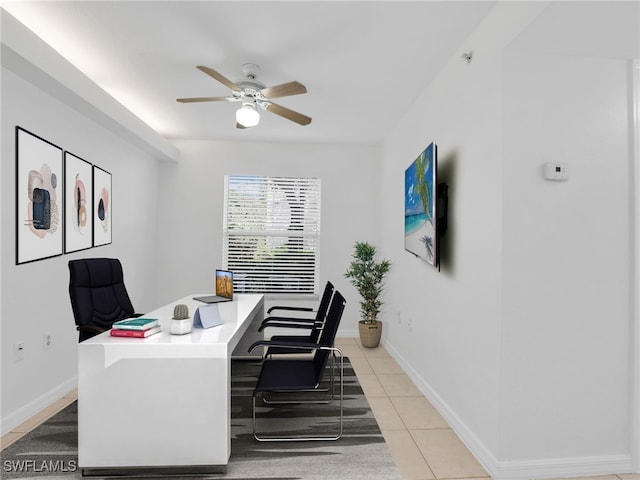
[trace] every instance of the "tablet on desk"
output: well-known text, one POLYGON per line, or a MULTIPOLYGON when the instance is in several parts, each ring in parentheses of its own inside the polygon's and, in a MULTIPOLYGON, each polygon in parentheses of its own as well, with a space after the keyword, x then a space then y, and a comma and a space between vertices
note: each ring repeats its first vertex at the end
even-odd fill
POLYGON ((231 271, 219 270, 215 270, 215 290, 216 294, 207 296, 194 297, 194 299, 208 304, 215 303, 225 302, 233 300, 233 274, 231 271))
POLYGON ((224 322, 220 314, 217 303, 199 306, 196 310, 194 316, 193 326, 197 328, 202 328, 206 329, 217 326, 222 325, 224 322))

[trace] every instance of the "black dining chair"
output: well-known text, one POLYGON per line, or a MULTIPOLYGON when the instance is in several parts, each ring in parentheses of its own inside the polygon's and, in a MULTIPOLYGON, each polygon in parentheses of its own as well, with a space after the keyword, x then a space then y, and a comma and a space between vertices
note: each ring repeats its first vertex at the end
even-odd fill
MULTIPOLYGON (((323 293, 314 318, 287 317, 281 316, 270 316, 263 320, 259 329, 260 332, 269 327, 307 330, 309 333, 298 335, 275 335, 270 337, 271 341, 278 342, 296 341, 303 342, 316 343, 324 326, 329 306, 335 290, 335 288, 329 280, 325 286, 323 293)), ((294 349, 278 347, 270 347, 264 355, 269 356, 276 354, 301 353, 309 353, 310 349, 305 352, 298 349, 294 349)), ((268 310, 268 314, 277 309, 290 312, 312 312, 313 308, 302 307, 274 306, 268 310)))
POLYGON ((333 295, 324 326, 317 343, 298 341, 283 341, 263 340, 256 342, 250 347, 250 351, 258 347, 297 349, 305 351, 314 351, 313 356, 305 358, 265 358, 252 396, 253 402, 253 434, 257 441, 294 441, 337 440, 342 436, 343 425, 344 360, 340 350, 334 346, 335 338, 346 303, 344 298, 338 290, 333 295), (297 394, 305 394, 324 392, 320 388, 329 359, 335 355, 339 358, 339 426, 336 435, 262 436, 257 433, 256 397, 260 396, 265 404, 272 406, 281 404, 312 403, 327 403, 333 399, 333 387, 330 399, 288 399, 280 401, 273 400, 273 396, 297 394), (269 400, 264 396, 269 393, 269 400))
POLYGON ((69 293, 76 326, 79 333, 79 342, 83 341, 105 331, 109 330, 114 322, 125 318, 141 316, 135 312, 124 283, 122 265, 118 259, 104 258, 73 259, 68 263, 70 274, 69 293))

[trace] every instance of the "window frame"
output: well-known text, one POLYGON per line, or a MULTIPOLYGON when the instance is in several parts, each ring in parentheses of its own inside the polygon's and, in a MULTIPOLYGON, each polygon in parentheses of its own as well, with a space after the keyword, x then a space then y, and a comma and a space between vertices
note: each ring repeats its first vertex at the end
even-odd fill
POLYGON ((321 226, 321 179, 317 177, 307 177, 243 175, 224 175, 223 245, 223 264, 225 269, 234 271, 235 291, 239 293, 260 293, 269 298, 284 298, 301 300, 318 298, 319 284, 321 226), (233 260, 234 255, 243 256, 243 248, 256 248, 263 252, 263 258, 254 256, 258 268, 249 270, 251 261, 241 259, 233 260), (258 284, 245 289, 246 276, 250 272, 270 286, 260 289, 258 284), (311 265, 297 264, 296 259, 306 259, 306 251, 311 251, 311 265), (297 289, 293 283, 287 283, 287 277, 301 282, 297 289), (268 256, 278 261, 270 263, 263 260, 268 256), (288 262, 301 268, 286 269, 288 262), (281 274, 274 277, 273 268, 281 274), (244 225, 237 226, 241 221, 247 221, 244 225))

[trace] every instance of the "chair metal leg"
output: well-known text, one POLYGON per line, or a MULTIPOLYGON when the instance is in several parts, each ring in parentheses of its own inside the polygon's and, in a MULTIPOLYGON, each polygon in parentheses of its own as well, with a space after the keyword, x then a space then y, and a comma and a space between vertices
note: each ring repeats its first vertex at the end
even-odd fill
MULTIPOLYGON (((253 406, 252 411, 252 426, 254 438, 261 442, 290 441, 334 441, 340 439, 343 433, 343 408, 344 386, 344 360, 342 355, 340 352, 339 385, 339 430, 336 435, 322 436, 292 436, 288 437, 268 436, 259 436, 257 432, 256 397, 255 392, 252 397, 252 402, 253 406)), ((318 403, 311 401, 298 401, 297 403, 318 403)), ((272 402, 269 404, 273 404, 276 402, 272 402)), ((330 402, 322 402, 326 403, 330 402)))

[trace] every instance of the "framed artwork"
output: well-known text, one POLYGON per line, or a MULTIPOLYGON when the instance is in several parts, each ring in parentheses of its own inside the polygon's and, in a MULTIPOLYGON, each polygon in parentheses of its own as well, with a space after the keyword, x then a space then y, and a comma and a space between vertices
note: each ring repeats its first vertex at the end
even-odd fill
POLYGON ((93 246, 109 245, 112 241, 112 179, 110 173, 94 165, 93 170, 93 246))
POLYGON ((436 209, 437 198, 436 194, 437 178, 437 146, 433 141, 420 154, 405 171, 405 189, 404 193, 405 203, 405 250, 406 250, 434 266, 438 266, 438 239, 436 209))
POLYGON ((16 130, 16 264, 22 264, 59 255, 63 253, 62 202, 62 149, 46 140, 18 126, 16 130))
POLYGON ((64 252, 69 253, 93 247, 93 178, 92 165, 88 162, 66 151, 64 151, 64 225, 64 252))

